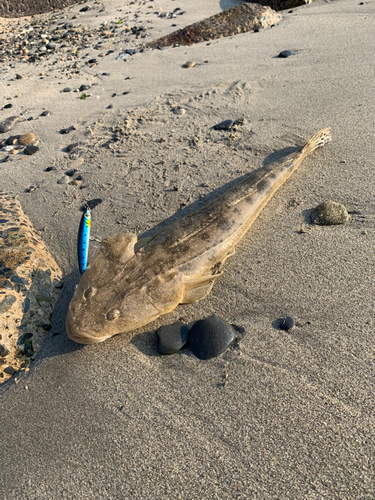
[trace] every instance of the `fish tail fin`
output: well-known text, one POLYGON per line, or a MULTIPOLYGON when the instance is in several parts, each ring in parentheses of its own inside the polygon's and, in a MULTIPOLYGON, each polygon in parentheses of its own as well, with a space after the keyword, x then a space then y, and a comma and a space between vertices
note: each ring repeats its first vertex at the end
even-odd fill
POLYGON ((331 135, 330 128, 328 127, 322 130, 312 137, 306 144, 303 148, 301 152, 307 155, 314 151, 316 149, 323 146, 328 143, 331 142, 331 135))

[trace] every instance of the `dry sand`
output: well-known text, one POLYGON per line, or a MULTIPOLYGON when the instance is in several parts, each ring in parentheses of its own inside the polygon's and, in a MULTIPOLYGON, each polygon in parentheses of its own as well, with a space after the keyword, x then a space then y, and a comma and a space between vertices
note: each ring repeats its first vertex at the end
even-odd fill
MULTIPOLYGON (((127 45, 119 43, 113 55, 69 80, 56 70, 42 80, 38 75, 48 71, 48 63, 18 64, 2 72, 1 79, 22 109, 35 117, 46 108, 53 113, 47 118, 19 124, 14 133, 30 132, 30 122, 47 147, 33 156, 1 164, 3 190, 18 195, 24 210, 39 231, 65 275, 65 285, 54 311, 52 329, 30 371, 16 376, 1 389, 1 439, 0 494, 7 499, 250 499, 374 499, 374 410, 374 243, 375 231, 374 174, 374 77, 371 62, 375 47, 375 1, 319 1, 283 14, 283 20, 274 28, 191 46, 150 51, 133 56, 128 63, 114 59, 127 45), (43 172, 54 160, 64 171, 76 165, 83 178, 85 199, 101 198, 105 201, 93 211, 92 235, 102 238, 120 231, 146 232, 201 205, 242 175, 300 144, 326 125, 332 127, 333 143, 309 157, 266 207, 224 268, 224 274, 207 298, 196 304, 180 307, 129 338, 121 335, 99 345, 83 346, 68 341, 64 329, 66 311, 78 277, 75 249, 81 202, 72 187, 57 184, 61 171, 43 172), (172 356, 157 356, 155 328, 181 318, 189 322, 214 313, 246 329, 234 346, 221 357, 203 363, 187 350, 172 356), (343 203, 353 215, 347 224, 334 227, 311 226, 308 222, 311 208, 328 199, 343 203), (247 122, 234 133, 212 131, 211 127, 226 118, 245 118, 247 122), (90 99, 80 100, 77 93, 60 93, 61 88, 95 82, 90 99), (298 326, 288 333, 274 329, 275 320, 288 314, 296 318, 298 326), (70 157, 62 148, 79 141, 80 148, 70 157), (292 49, 295 55, 286 59, 275 58, 281 50, 292 49), (77 130, 63 136, 57 131, 77 123, 77 130), (197 62, 193 69, 180 68, 188 60, 197 62), (31 185, 40 186, 29 194, 24 190, 31 185), (26 78, 11 81, 17 72, 26 78), (127 90, 131 94, 110 98, 127 90)), ((173 21, 177 29, 239 3, 227 1, 189 2, 187 6, 171 0, 161 0, 154 5, 168 11, 181 6, 187 13, 174 21, 155 17, 152 38, 168 33, 173 21)), ((107 2, 105 13, 89 12, 75 21, 94 26, 115 17, 124 2, 107 2)), ((146 16, 148 5, 132 4, 128 9, 146 16)), ((97 252, 97 243, 92 242, 90 258, 97 252)), ((78 5, 67 11, 68 22, 78 5)), ((0 116, 12 116, 5 109, 0 116)))

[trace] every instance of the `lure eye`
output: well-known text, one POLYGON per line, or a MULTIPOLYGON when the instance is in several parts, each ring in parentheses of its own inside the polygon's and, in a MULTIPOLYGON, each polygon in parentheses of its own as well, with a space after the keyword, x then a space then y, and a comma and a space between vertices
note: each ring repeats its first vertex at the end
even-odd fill
POLYGON ((117 309, 111 309, 106 315, 106 319, 109 321, 114 321, 119 318, 120 314, 120 311, 117 309))
POLYGON ((95 287, 91 287, 84 291, 84 297, 88 300, 90 299, 96 294, 97 290, 95 287))

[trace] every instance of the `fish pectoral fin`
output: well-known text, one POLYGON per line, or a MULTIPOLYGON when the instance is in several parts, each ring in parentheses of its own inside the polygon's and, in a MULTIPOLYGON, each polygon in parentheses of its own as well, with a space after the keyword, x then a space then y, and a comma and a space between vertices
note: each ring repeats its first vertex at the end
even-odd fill
POLYGON ((119 234, 111 236, 102 241, 101 250, 106 257, 113 260, 117 263, 124 264, 134 256, 134 246, 137 241, 137 236, 132 233, 127 233, 123 234, 119 234))
POLYGON ((193 278, 185 281, 184 285, 185 291, 184 295, 180 303, 184 304, 197 302, 207 296, 211 290, 217 278, 223 274, 221 273, 207 276, 202 276, 197 278, 193 278))

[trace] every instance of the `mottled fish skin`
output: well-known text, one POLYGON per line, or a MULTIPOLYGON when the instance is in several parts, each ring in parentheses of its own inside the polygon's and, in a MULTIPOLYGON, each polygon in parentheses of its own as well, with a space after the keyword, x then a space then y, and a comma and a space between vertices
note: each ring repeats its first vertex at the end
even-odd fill
POLYGON ((277 190, 298 167, 305 157, 317 148, 331 141, 330 129, 326 128, 317 134, 299 151, 282 160, 271 163, 253 172, 217 199, 191 214, 172 223, 151 238, 140 240, 132 233, 112 236, 103 241, 100 252, 84 273, 70 304, 66 324, 68 336, 76 342, 88 344, 101 342, 114 335, 132 331, 173 310, 178 304, 195 302, 206 296, 221 273, 222 266, 227 257, 233 254, 235 246, 248 230, 262 209, 277 190))

